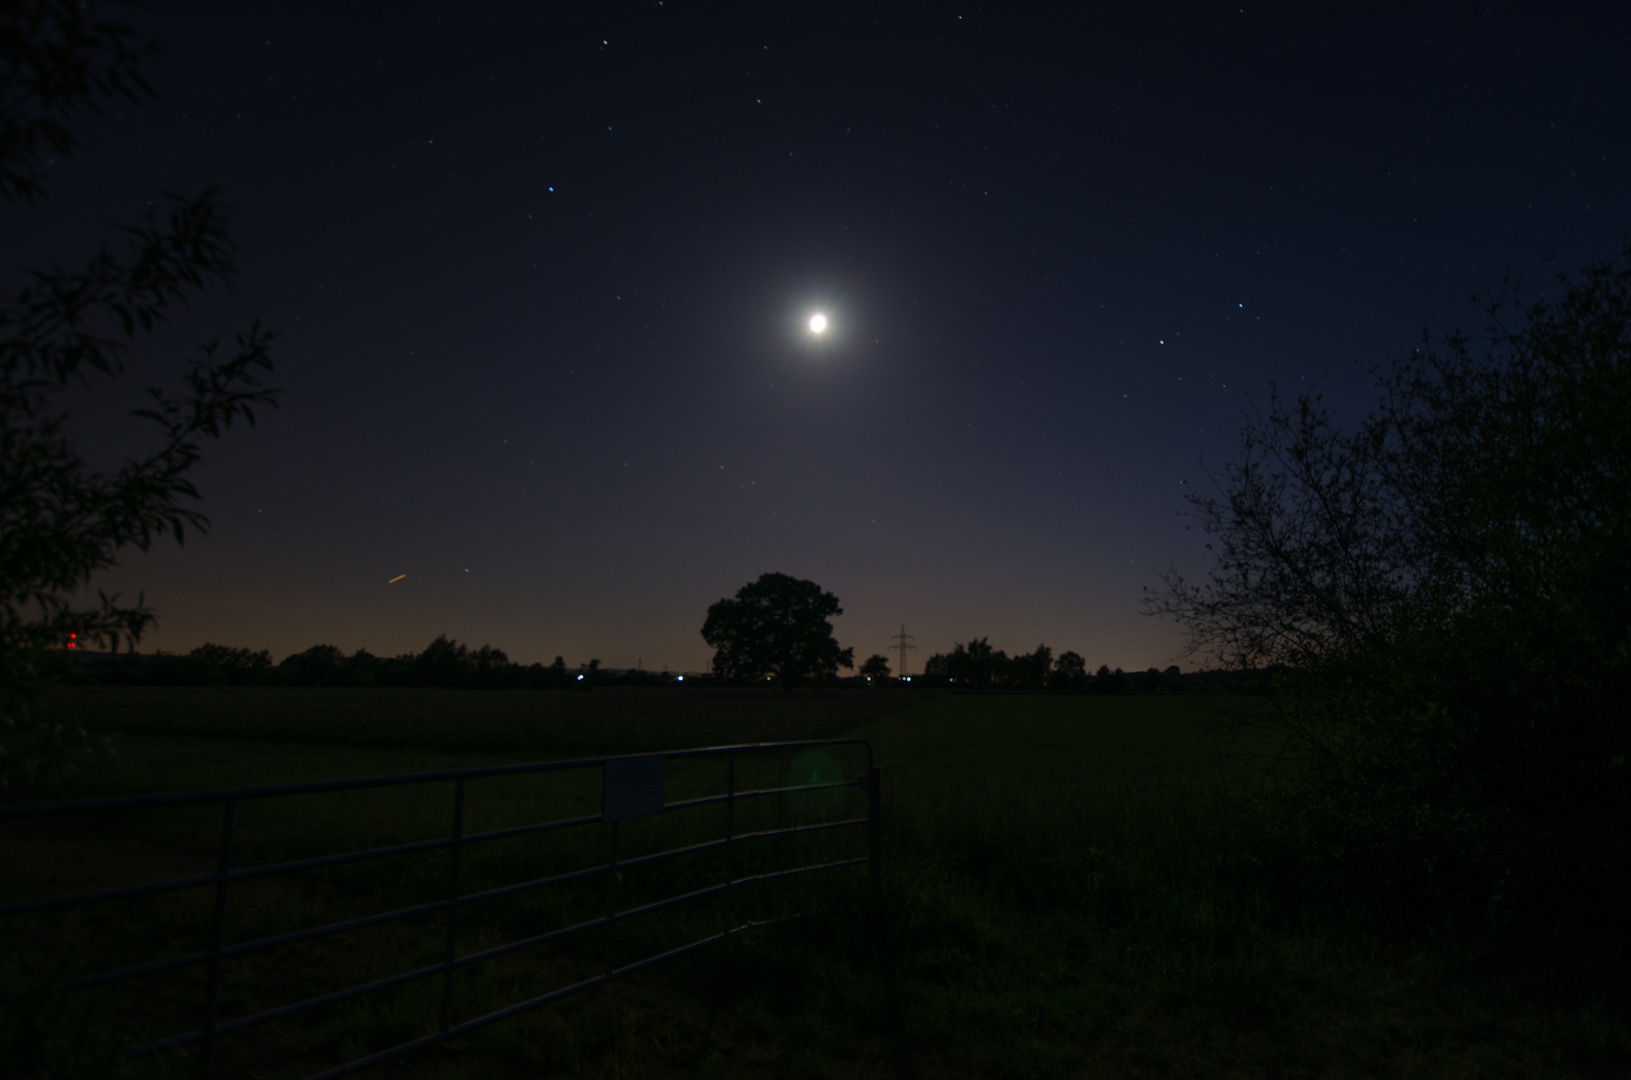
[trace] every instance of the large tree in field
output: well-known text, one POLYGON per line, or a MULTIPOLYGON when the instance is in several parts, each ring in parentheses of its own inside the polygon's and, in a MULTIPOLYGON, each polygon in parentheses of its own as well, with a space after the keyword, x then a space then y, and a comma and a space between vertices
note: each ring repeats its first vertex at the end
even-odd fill
POLYGON ((815 583, 778 573, 768 573, 738 590, 734 598, 720 600, 710 606, 701 634, 714 651, 713 673, 728 678, 774 676, 788 693, 799 683, 834 678, 839 667, 853 668, 853 648, 840 648, 832 633, 831 618, 842 613, 838 598, 815 583))
MULTIPOLYGON (((96 574, 115 565, 119 551, 207 529, 190 474, 207 442, 274 401, 268 331, 254 323, 227 346, 208 341, 180 372, 178 389, 167 389, 149 372, 145 405, 135 412, 152 433, 147 445, 114 470, 97 469, 74 446, 66 401, 68 391, 123 376, 137 346, 194 294, 229 284, 235 267, 226 213, 214 190, 191 197, 170 197, 79 267, 22 272, 19 285, 0 293, 0 785, 37 778, 65 757, 64 732, 41 717, 33 698, 42 653, 71 641, 134 642, 155 617, 139 596, 133 604, 103 593, 88 601, 81 596, 96 574)), ((25 213, 39 203, 50 164, 73 153, 73 122, 115 100, 133 104, 151 93, 139 67, 154 50, 129 28, 106 20, 95 0, 0 0, 0 200, 25 213)))
POLYGON ((1403 356, 1377 372, 1379 404, 1357 427, 1344 431, 1318 397, 1274 401, 1245 428, 1240 452, 1217 478, 1219 493, 1191 499, 1217 561, 1208 579, 1197 584, 1172 574, 1151 607, 1189 626, 1195 647, 1235 667, 1275 668, 1281 672, 1269 714, 1285 728, 1304 765, 1295 816, 1310 839, 1352 870, 1347 881, 1484 913, 1523 903, 1551 919, 1592 904, 1617 913, 1631 882, 1631 534, 1631 254, 1629 247, 1617 263, 1594 265, 1534 305, 1491 302, 1489 332, 1480 341, 1458 334, 1403 356))
POLYGON ((870 680, 875 679, 881 681, 890 678, 889 659, 880 654, 874 654, 865 661, 859 669, 858 674, 870 680))

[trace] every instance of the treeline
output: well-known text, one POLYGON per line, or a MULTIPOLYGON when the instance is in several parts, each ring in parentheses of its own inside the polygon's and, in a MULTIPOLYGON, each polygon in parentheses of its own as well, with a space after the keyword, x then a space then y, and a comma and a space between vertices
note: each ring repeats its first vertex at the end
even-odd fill
POLYGON ((1071 650, 1055 656, 1049 646, 1040 643, 1032 653, 1009 655, 1002 649, 993 649, 984 637, 956 644, 950 654, 935 654, 925 662, 924 681, 930 685, 940 684, 971 692, 1088 693, 1115 694, 1138 693, 1168 693, 1199 688, 1200 673, 1182 674, 1178 665, 1132 673, 1105 665, 1089 674, 1085 658, 1071 650))
MULTIPOLYGON (((334 645, 319 644, 274 663, 271 652, 207 643, 184 654, 55 654, 54 674, 60 681, 82 685, 139 686, 437 687, 471 689, 585 689, 597 686, 664 686, 680 681, 668 672, 602 669, 597 658, 570 668, 560 655, 550 665, 513 663, 504 651, 485 644, 475 649, 442 634, 421 652, 382 657, 361 649, 349 654, 334 645)), ((1105 665, 1090 673, 1083 657, 1070 650, 1056 656, 1044 643, 1031 652, 1012 655, 991 646, 985 637, 956 644, 950 654, 933 654, 913 683, 922 687, 945 687, 966 692, 1118 694, 1174 693, 1208 689, 1252 689, 1235 685, 1245 673, 1181 672, 1178 665, 1132 673, 1105 665)), ((734 679, 704 674, 687 677, 685 685, 759 686, 763 679, 734 679)), ((860 676, 831 680, 836 687, 853 688, 871 683, 860 676)), ((891 683, 881 657, 876 657, 883 681, 891 683)))
POLYGON ((82 684, 174 686, 439 687, 478 689, 565 689, 601 685, 664 685, 675 680, 666 673, 602 670, 598 658, 570 669, 559 655, 551 665, 513 663, 504 651, 485 645, 473 649, 445 636, 438 636, 423 652, 381 658, 361 649, 348 655, 334 645, 320 644, 273 664, 271 652, 206 643, 186 654, 128 654, 93 663, 64 656, 66 681, 82 684))

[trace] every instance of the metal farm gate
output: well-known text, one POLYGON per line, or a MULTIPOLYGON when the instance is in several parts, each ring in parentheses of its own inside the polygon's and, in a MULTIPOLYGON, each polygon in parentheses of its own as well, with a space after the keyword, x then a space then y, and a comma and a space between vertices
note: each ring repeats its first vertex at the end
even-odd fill
POLYGON ((73 829, 73 818, 121 822, 131 815, 167 807, 219 814, 218 854, 213 870, 58 895, 17 898, 15 885, 0 884, 0 931, 39 936, 46 917, 107 908, 165 894, 193 894, 196 929, 205 932, 205 947, 97 970, 26 976, 21 991, 14 972, 9 1002, 0 997, 0 1008, 17 1008, 24 998, 59 1001, 99 988, 189 969, 197 1026, 112 1050, 127 1062, 173 1051, 195 1060, 203 1076, 217 1071, 217 1044, 227 1036, 395 987, 440 977, 441 985, 419 1004, 439 1009, 439 1017, 422 1019, 419 1035, 310 1074, 309 1080, 339 1076, 445 1041, 778 919, 739 920, 730 899, 755 883, 866 863, 874 898, 879 888, 880 775, 866 739, 836 739, 748 744, 340 780, 0 807, 0 827, 41 830, 50 822, 73 829), (239 808, 292 797, 417 786, 451 786, 451 810, 445 835, 303 858, 239 864, 239 808), (235 1015, 223 1015, 223 966, 275 949, 404 921, 423 920, 437 919, 440 960, 323 993, 235 1015), (271 878, 404 856, 445 851, 445 894, 435 899, 243 940, 233 940, 228 929, 235 893, 271 878), (599 928, 605 937, 604 959, 592 974, 471 1018, 455 1015, 454 973, 599 928), (599 769, 599 811, 467 832, 466 787, 495 778, 599 769), (534 926, 534 932, 460 953, 460 912, 471 905, 598 879, 605 884, 600 913, 568 925, 534 926), (470 889, 460 871, 472 849, 533 834, 602 826, 592 843, 604 843, 605 860, 506 884, 470 889), (619 922, 715 894, 725 900, 717 931, 621 964, 614 959, 613 936, 619 922), (619 823, 712 805, 723 808, 723 834, 669 848, 619 856, 619 823), (866 854, 742 873, 748 851, 770 838, 864 827, 866 854), (712 851, 724 866, 692 888, 623 908, 618 897, 624 870, 712 851), (821 748, 864 749, 865 769, 854 771, 832 763, 822 774, 783 778, 770 786, 742 787, 738 765, 790 751, 815 752, 835 764, 839 758, 821 748), (740 825, 747 808, 776 796, 805 801, 820 792, 831 792, 815 815, 833 818, 745 830, 740 825), (669 763, 723 758, 724 790, 668 802, 669 763))

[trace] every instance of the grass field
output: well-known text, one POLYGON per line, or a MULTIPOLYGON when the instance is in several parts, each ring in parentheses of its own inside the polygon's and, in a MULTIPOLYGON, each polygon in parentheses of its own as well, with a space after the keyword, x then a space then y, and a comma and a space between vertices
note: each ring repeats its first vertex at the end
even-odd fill
MULTIPOLYGON (((858 735, 872 740, 885 780, 885 908, 872 910, 860 875, 753 899, 769 913, 815 905, 824 915, 755 932, 378 1070, 411 1077, 633 1076, 1324 1076, 1569 1077, 1625 1075, 1631 1052, 1624 1003, 1557 998, 1504 975, 1455 942, 1379 939, 1331 899, 1298 887, 1297 868, 1265 854, 1249 797, 1274 748, 1225 735, 1198 698, 990 698, 861 692, 800 695, 654 691, 535 694, 338 691, 66 693, 52 703, 58 717, 119 735, 116 755, 93 760, 59 793, 63 797, 358 775, 733 742, 858 735)), ((209 859, 213 822, 178 813, 152 822, 88 822, 66 831, 10 829, 0 841, 0 894, 7 897, 185 871, 209 859)), ((446 827, 446 798, 401 793, 321 799, 246 821, 245 860, 256 861, 428 835, 446 827)), ((408 859, 386 872, 334 873, 234 896, 234 938, 408 902, 441 886, 440 863, 408 859)), ((238 977, 229 1013, 422 962, 442 941, 436 926, 412 924, 275 959, 238 977)), ((385 1031, 414 1031, 434 995, 424 989, 242 1044, 233 1075, 284 1076, 378 1046, 385 1031)), ((84 948, 128 956, 181 941, 203 921, 201 899, 73 928, 84 948)), ((482 828, 594 803, 595 777, 494 785, 469 807, 482 828)), ((460 989, 462 1008, 497 1007, 599 960, 568 948, 498 967, 460 989)), ((501 906, 470 926, 467 949, 546 919, 572 919, 596 899, 566 891, 549 907, 501 906)), ((717 927, 721 913, 704 905, 633 931, 619 946, 635 951, 717 927)), ((473 878, 592 857, 597 839, 583 847, 513 848, 472 867, 473 878)), ((629 844, 673 843, 718 827, 701 817, 660 821, 629 844)), ((50 1019, 83 1050, 103 1022, 94 1011, 50 1019)), ((659 893, 717 869, 697 863, 627 886, 659 893)), ((701 769, 671 775, 670 796, 718 782, 701 769)), ((143 1004, 156 1017, 198 988, 177 985, 143 1004)), ((783 805, 763 807, 766 821, 788 819, 783 805)))

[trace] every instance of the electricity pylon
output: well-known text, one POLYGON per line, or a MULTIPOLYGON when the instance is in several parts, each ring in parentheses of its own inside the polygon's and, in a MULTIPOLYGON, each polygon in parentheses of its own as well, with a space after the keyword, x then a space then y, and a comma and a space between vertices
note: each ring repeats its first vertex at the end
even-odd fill
POLYGON ((919 648, 914 644, 908 644, 909 641, 915 640, 915 636, 905 633, 904 623, 903 622, 900 633, 891 637, 897 644, 890 646, 890 651, 898 651, 900 655, 899 669, 896 675, 903 676, 908 674, 906 654, 908 650, 915 650, 919 648))

